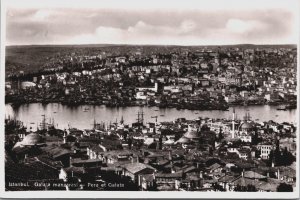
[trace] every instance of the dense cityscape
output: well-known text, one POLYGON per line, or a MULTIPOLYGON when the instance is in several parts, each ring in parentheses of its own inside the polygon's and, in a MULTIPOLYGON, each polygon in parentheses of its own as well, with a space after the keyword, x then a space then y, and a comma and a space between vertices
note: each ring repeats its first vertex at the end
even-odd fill
POLYGON ((262 121, 248 112, 244 113, 242 118, 238 118, 234 106, 271 105, 284 113, 297 108, 297 47, 292 45, 258 45, 206 46, 158 46, 112 45, 92 46, 33 46, 7 47, 5 91, 5 103, 10 104, 15 111, 22 105, 36 103, 44 105, 55 103, 72 107, 84 105, 102 105, 113 108, 139 106, 141 111, 132 114, 137 118, 135 123, 127 123, 128 119, 122 117, 118 121, 107 123, 94 120, 93 124, 87 124, 85 129, 78 129, 74 124, 64 129, 59 129, 53 121, 48 122, 49 116, 43 115, 35 131, 14 116, 5 116, 5 187, 7 191, 28 190, 86 190, 99 191, 103 190, 136 191, 206 191, 223 192, 227 191, 262 192, 293 192, 296 186, 297 129, 298 124, 290 122, 262 121), (190 120, 176 115, 172 121, 157 121, 158 116, 152 116, 154 121, 145 121, 143 107, 154 107, 158 109, 173 108, 180 110, 218 110, 231 113, 231 119, 217 118, 210 118, 200 115, 190 120), (26 63, 25 57, 17 59, 21 54, 27 58, 38 57, 35 63, 26 63))
MULTIPOLYGON (((15 107, 25 103, 32 103, 37 102, 45 104, 56 102, 72 106, 85 104, 96 105, 105 105, 113 107, 121 107, 141 105, 175 108, 180 109, 203 110, 228 110, 229 105, 261 105, 265 104, 280 105, 278 109, 296 109, 296 74, 297 64, 296 60, 297 50, 291 46, 286 47, 266 46, 259 47, 248 45, 242 45, 237 47, 207 47, 203 48, 191 47, 176 47, 142 46, 138 47, 130 46, 123 46, 96 48, 56 48, 59 52, 50 57, 45 58, 46 62, 36 70, 25 71, 29 66, 23 66, 22 70, 16 70, 19 63, 14 60, 22 52, 31 56, 39 56, 37 52, 31 52, 29 47, 8 47, 8 51, 17 54, 6 61, 7 69, 6 93, 5 97, 6 103, 12 103, 15 107)), ((35 47, 39 50, 47 51, 47 47, 35 47)))

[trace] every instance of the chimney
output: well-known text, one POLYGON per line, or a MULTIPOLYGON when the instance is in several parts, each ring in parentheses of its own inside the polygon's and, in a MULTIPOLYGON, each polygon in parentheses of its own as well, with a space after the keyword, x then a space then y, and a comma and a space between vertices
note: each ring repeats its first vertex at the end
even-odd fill
POLYGON ((144 157, 145 156, 145 152, 143 148, 141 151, 142 151, 142 156, 144 157))
POLYGON ((156 141, 155 139, 156 146, 156 150, 159 150, 159 141, 156 141))
POLYGON ((244 177, 244 174, 245 170, 243 169, 241 176, 244 177))
POLYGON ((137 163, 139 163, 139 156, 137 156, 137 163))
POLYGON ((233 108, 233 111, 232 116, 233 114, 232 121, 232 135, 231 133, 232 136, 230 137, 235 138, 235 108, 233 108))
POLYGON ((74 177, 74 174, 72 170, 71 174, 72 172, 72 177, 74 177))
POLYGON ((70 166, 74 166, 72 164, 72 157, 70 155, 70 166))
POLYGON ((277 175, 277 179, 280 180, 280 171, 278 167, 277 175))
POLYGON ((170 150, 169 153, 169 160, 172 160, 172 155, 170 150))
POLYGON ((200 171, 199 177, 202 178, 203 178, 203 171, 200 171))
POLYGON ((64 135, 63 139, 63 143, 66 144, 66 137, 64 135))
POLYGON ((197 162, 196 167, 197 165, 197 169, 199 169, 199 162, 197 162))

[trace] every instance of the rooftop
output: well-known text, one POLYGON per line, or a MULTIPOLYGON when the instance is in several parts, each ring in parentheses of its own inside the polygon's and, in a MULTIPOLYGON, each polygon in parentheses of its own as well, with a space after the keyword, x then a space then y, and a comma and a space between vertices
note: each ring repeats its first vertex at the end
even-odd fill
POLYGON ((149 165, 148 165, 141 163, 127 163, 129 164, 125 164, 124 167, 126 170, 134 174, 135 174, 145 169, 150 169, 154 171, 155 171, 155 168, 154 168, 149 165))

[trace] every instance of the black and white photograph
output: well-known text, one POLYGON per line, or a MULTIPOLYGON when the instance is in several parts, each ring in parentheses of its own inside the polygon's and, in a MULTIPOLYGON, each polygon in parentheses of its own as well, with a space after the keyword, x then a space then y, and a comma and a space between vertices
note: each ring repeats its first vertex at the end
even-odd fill
POLYGON ((115 197, 166 198, 292 198, 299 197, 299 108, 298 89, 299 0, 107 0, 6 0, 1 2, 1 104, 1 168, 5 174, 1 178, 1 197, 31 197, 39 195, 43 197, 115 197))

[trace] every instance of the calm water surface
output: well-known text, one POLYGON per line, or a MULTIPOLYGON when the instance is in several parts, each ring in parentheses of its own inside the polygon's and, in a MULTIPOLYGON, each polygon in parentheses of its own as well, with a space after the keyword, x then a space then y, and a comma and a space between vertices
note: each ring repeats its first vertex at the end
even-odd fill
MULTIPOLYGON (((158 121, 172 121, 179 117, 183 117, 187 119, 195 119, 199 117, 222 118, 231 119, 232 115, 232 108, 228 111, 220 111, 216 110, 212 111, 202 111, 180 110, 173 108, 160 109, 156 107, 136 107, 116 108, 112 108, 104 106, 98 106, 84 105, 73 108, 57 103, 52 103, 45 106, 39 103, 34 103, 32 104, 25 104, 14 110, 9 104, 6 104, 5 109, 6 118, 7 116, 14 117, 24 123, 29 129, 30 125, 34 131, 39 123, 40 124, 42 120, 42 115, 46 115, 46 121, 49 122, 53 119, 57 128, 63 129, 68 127, 68 123, 71 127, 75 127, 81 129, 88 129, 93 127, 94 118, 98 122, 113 123, 117 121, 119 122, 122 116, 126 124, 130 124, 136 121, 138 111, 144 111, 144 122, 155 122, 155 118, 151 118, 154 116, 158 116, 158 121)), ((283 122, 289 122, 296 123, 296 110, 292 110, 282 111, 276 110, 276 106, 262 105, 264 106, 236 106, 235 111, 237 115, 237 118, 242 119, 246 112, 249 112, 252 120, 261 121, 267 121, 272 120, 280 123, 283 122)))

